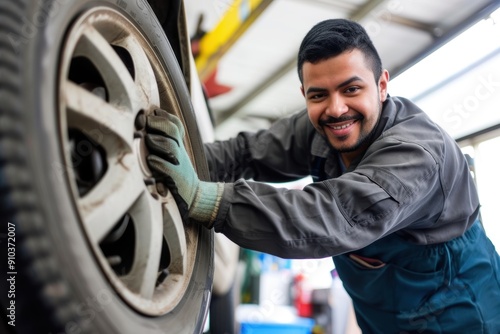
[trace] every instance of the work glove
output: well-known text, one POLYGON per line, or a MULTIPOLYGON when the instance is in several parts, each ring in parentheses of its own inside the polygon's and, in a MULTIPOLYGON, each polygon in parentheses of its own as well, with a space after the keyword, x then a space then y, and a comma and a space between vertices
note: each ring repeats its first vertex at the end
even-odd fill
POLYGON ((145 141, 150 154, 146 157, 148 164, 156 181, 163 183, 170 189, 183 216, 187 216, 202 224, 207 228, 211 228, 217 214, 223 191, 223 184, 203 181, 199 180, 185 148, 183 140, 185 135, 184 127, 179 118, 163 110, 157 109, 154 114, 147 116, 145 141))

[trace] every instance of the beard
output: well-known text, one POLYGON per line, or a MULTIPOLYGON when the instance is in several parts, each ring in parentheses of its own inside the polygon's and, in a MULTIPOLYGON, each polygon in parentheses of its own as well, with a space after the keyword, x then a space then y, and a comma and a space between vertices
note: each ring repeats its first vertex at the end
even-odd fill
MULTIPOLYGON (((335 146, 328 140, 330 146, 338 152, 343 153, 353 152, 358 150, 363 147, 367 147, 374 139, 376 133, 376 129, 379 122, 382 111, 382 102, 379 101, 377 118, 372 127, 368 131, 364 131, 361 127, 361 131, 357 140, 353 145, 344 145, 340 144, 335 146)), ((321 128, 329 124, 333 124, 339 122, 343 122, 347 121, 354 120, 361 123, 365 121, 367 117, 365 117, 359 113, 354 116, 342 116, 338 118, 333 117, 329 117, 325 119, 317 121, 321 128)), ((338 140, 342 140, 344 138, 338 138, 338 140)))
POLYGON ((362 147, 369 142, 372 136, 373 131, 365 135, 361 134, 358 140, 355 144, 350 146, 346 146, 334 147, 339 153, 344 153, 357 151, 358 149, 362 147))
POLYGON ((376 124, 378 123, 378 119, 374 127, 368 132, 369 133, 361 132, 359 137, 355 144, 350 146, 342 146, 336 149, 340 153, 342 153, 353 152, 359 150, 360 148, 368 146, 373 140, 375 135, 376 124))

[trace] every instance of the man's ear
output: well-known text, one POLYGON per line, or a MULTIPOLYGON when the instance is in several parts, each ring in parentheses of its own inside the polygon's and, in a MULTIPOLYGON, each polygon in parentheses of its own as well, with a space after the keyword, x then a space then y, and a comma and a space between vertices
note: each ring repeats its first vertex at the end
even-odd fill
POLYGON ((387 94, 389 78, 389 73, 388 71, 384 69, 379 79, 378 85, 379 91, 379 97, 381 102, 384 102, 387 98, 387 94))
POLYGON ((301 85, 300 88, 302 94, 305 98, 305 94, 303 85, 301 85))

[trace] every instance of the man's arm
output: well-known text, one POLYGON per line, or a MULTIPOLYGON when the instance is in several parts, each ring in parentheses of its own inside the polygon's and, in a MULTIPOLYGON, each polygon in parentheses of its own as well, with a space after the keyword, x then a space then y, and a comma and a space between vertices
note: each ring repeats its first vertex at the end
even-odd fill
POLYGON ((251 179, 268 182, 286 182, 302 178, 310 174, 310 145, 314 131, 305 111, 301 111, 293 116, 278 120, 268 129, 259 131, 255 133, 242 132, 235 137, 228 140, 205 144, 205 150, 210 170, 211 180, 221 182, 234 182, 240 178, 251 179))

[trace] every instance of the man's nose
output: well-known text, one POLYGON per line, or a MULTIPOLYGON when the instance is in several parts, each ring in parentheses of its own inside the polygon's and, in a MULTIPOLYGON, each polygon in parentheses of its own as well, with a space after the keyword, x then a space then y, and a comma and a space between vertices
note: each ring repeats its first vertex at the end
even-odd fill
POLYGON ((347 112, 349 108, 348 107, 343 98, 336 96, 331 96, 329 102, 327 110, 326 109, 326 114, 332 117, 338 118, 347 112))

